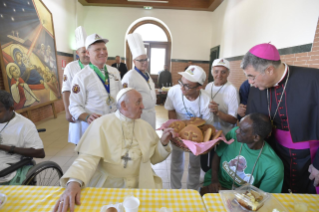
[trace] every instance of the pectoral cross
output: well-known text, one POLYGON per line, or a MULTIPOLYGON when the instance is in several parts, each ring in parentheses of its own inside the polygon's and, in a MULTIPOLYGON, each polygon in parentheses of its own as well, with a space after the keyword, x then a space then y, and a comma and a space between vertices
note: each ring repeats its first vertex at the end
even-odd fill
POLYGON ((133 159, 129 157, 128 152, 125 152, 127 153, 120 158, 123 160, 124 160, 124 168, 128 167, 127 166, 127 162, 130 160, 131 160, 133 159))

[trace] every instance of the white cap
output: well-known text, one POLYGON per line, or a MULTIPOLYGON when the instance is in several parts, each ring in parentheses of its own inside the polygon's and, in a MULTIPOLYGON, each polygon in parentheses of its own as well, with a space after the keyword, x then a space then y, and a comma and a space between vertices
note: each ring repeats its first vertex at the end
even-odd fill
POLYGON ((222 58, 223 59, 215 59, 213 62, 212 67, 218 66, 222 66, 228 68, 226 69, 230 69, 230 65, 228 60, 227 62, 227 60, 222 58))
POLYGON ((183 72, 179 72, 177 73, 183 76, 183 77, 192 82, 196 82, 202 85, 203 85, 206 79, 206 74, 204 70, 200 67, 195 65, 191 65, 183 72))
POLYGON ((122 96, 126 93, 131 90, 133 90, 133 88, 124 88, 122 89, 118 92, 118 93, 116 97, 116 102, 118 102, 122 96))
POLYGON ((106 43, 110 40, 106 39, 105 39, 98 35, 99 34, 93 33, 95 34, 92 34, 88 36, 87 37, 85 42, 85 46, 87 50, 89 46, 94 43, 98 41, 104 41, 106 43))
POLYGON ((85 47, 85 41, 87 37, 87 35, 83 27, 81 26, 80 26, 76 28, 75 33, 76 45, 76 49, 78 49, 84 47, 85 47))
POLYGON ((146 55, 144 44, 142 39, 141 35, 137 33, 135 33, 127 35, 127 39, 133 58, 133 60, 138 57, 142 55, 146 55))

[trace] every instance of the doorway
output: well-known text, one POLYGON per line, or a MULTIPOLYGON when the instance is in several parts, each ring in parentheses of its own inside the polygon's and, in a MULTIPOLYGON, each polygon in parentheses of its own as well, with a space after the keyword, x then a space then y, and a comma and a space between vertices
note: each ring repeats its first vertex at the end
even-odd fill
MULTIPOLYGON (((135 33, 139 33, 142 37, 147 55, 149 59, 149 64, 148 71, 152 78, 156 85, 157 84, 158 73, 164 69, 164 65, 170 67, 171 47, 171 38, 167 28, 160 23, 152 20, 146 20, 138 23, 132 27, 128 34, 135 33)), ((126 58, 127 66, 129 70, 134 67, 133 62, 132 55, 129 48, 127 41, 126 44, 126 58)))

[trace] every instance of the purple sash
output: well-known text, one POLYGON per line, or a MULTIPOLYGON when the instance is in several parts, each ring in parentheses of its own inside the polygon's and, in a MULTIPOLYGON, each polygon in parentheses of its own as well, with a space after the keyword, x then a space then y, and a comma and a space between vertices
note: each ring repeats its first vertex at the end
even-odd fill
MULTIPOLYGON (((310 149, 311 158, 311 162, 313 162, 314 159, 317 151, 319 147, 319 141, 317 140, 307 141, 295 143, 293 143, 291 136, 289 131, 280 130, 278 129, 274 129, 273 132, 274 135, 279 144, 280 144, 285 147, 291 149, 300 149, 298 150, 306 149, 310 149)), ((317 186, 316 189, 317 194, 319 194, 319 186, 317 186)))

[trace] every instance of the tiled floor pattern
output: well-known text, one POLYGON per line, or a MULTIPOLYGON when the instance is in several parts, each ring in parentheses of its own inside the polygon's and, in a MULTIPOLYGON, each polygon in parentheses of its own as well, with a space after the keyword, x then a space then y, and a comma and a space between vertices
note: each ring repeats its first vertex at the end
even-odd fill
MULTIPOLYGON (((46 128, 46 132, 39 134, 43 142, 46 155, 45 159, 35 159, 37 163, 44 161, 50 160, 55 162, 59 164, 64 172, 68 169, 78 155, 74 151, 74 144, 68 143, 68 123, 65 118, 65 113, 61 111, 56 119, 53 118, 49 118, 40 122, 36 123, 38 129, 42 128, 46 128)), ((155 172, 163 179, 163 188, 170 188, 170 165, 171 161, 169 156, 166 160, 160 163, 153 166, 155 172)), ((156 106, 156 128, 160 127, 168 118, 167 113, 163 106, 156 106)), ((184 174, 182 180, 182 188, 186 188, 187 176, 188 156, 187 152, 185 159, 185 169, 184 174)), ((202 181, 204 174, 202 171, 201 176, 202 181)), ((160 137, 162 132, 157 131, 160 137)))

